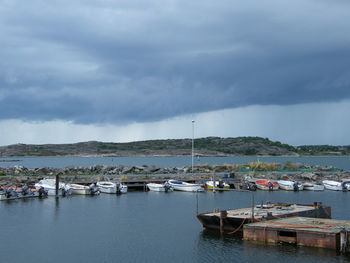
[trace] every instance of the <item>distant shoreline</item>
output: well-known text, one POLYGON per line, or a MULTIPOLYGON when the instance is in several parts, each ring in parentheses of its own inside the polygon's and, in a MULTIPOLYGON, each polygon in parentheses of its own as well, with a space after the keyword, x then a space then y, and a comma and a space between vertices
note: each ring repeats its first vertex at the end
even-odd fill
MULTIPOLYGON (((122 157, 120 158, 147 157, 191 157, 191 154, 185 155, 158 154, 152 155, 147 155, 143 154, 137 155, 138 154, 130 155, 107 155, 103 154, 99 155, 76 155, 27 155, 5 156, 0 156, 0 162, 18 162, 23 160, 13 159, 9 160, 4 158, 11 158, 15 157, 22 158, 73 158, 71 157, 89 158, 104 157, 117 158, 122 157)), ((218 155, 204 155, 194 155, 195 158, 208 157, 257 157, 257 158, 261 157, 265 158, 270 157, 286 157, 284 158, 293 157, 346 157, 350 158, 350 155, 300 155, 302 154, 294 155, 242 155, 238 154, 218 155)))
MULTIPOLYGON (((83 142, 68 144, 42 144, 38 145, 32 144, 16 144, 5 146, 0 146, 0 158, 41 157, 169 157, 190 156, 192 151, 192 139, 185 139, 152 140, 123 143, 100 142, 96 141, 83 142)), ((207 137, 193 139, 195 156, 204 157, 255 156, 267 157, 282 156, 294 157, 303 156, 350 156, 350 146, 311 145, 299 146, 294 146, 282 143, 278 141, 272 141, 267 138, 257 137, 238 137, 234 138, 207 137)))

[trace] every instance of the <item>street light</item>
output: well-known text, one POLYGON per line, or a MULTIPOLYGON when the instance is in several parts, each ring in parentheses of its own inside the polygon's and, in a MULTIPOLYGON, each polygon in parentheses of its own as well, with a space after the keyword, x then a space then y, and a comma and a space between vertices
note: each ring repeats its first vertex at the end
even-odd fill
POLYGON ((193 119, 192 121, 192 168, 191 172, 193 173, 194 169, 194 125, 195 121, 193 119))

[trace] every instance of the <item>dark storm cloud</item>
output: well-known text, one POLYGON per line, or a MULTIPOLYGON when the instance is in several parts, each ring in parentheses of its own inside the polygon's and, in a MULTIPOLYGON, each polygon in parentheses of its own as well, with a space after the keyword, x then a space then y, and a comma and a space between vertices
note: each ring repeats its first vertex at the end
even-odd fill
POLYGON ((215 4, 210 1, 127 1, 28 1, 0 1, 0 30, 1 34, 0 55, 0 119, 51 120, 59 119, 82 123, 110 123, 132 121, 153 121, 180 115, 251 105, 285 105, 315 102, 339 101, 350 97, 350 17, 348 13, 350 6, 346 1, 316 1, 312 0, 296 1, 221 1, 215 4))

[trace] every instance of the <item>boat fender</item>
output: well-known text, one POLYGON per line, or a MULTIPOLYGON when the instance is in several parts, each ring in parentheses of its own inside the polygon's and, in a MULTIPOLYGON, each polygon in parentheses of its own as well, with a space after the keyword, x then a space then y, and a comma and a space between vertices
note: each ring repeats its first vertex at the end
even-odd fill
POLYGON ((269 191, 273 191, 273 185, 270 180, 269 182, 268 180, 268 185, 269 191))
POLYGON ((222 180, 219 180, 218 184, 218 188, 223 188, 224 186, 224 184, 222 180))

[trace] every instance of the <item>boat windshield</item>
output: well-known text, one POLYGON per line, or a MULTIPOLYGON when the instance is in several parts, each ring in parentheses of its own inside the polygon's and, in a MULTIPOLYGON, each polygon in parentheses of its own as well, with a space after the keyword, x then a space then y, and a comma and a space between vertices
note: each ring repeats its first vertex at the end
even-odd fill
POLYGON ((182 184, 184 183, 180 181, 176 181, 175 180, 171 181, 171 183, 176 184, 182 184))

